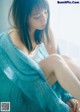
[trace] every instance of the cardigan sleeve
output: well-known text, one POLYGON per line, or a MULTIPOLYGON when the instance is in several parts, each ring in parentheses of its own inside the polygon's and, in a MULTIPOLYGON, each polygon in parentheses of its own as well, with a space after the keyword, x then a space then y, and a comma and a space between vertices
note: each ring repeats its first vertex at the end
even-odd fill
POLYGON ((63 89, 62 92, 62 99, 65 103, 69 100, 71 99, 75 99, 70 93, 63 89))
POLYGON ((58 81, 52 86, 52 88, 56 93, 58 97, 59 98, 64 102, 66 103, 67 101, 74 98, 71 94, 62 88, 58 81))
MULTIPOLYGON (((18 84, 19 88, 23 91, 25 95, 29 97, 32 101, 37 103, 38 104, 39 104, 43 111, 44 112, 65 112, 63 111, 68 112, 69 112, 69 108, 70 110, 69 106, 59 99, 56 94, 48 84, 42 80, 41 79, 37 80, 31 82, 31 81, 26 82, 26 81, 19 79, 18 80, 18 84)), ((36 111, 36 106, 35 109, 36 111)))
MULTIPOLYGON (((3 64, 8 64, 10 63, 8 59, 6 63, 6 61, 4 55, 3 58, 0 58, 1 63, 0 67, 3 71, 6 76, 13 82, 18 86, 25 95, 25 100, 27 96, 30 100, 31 101, 33 101, 29 104, 32 105, 32 108, 29 108, 28 107, 29 111, 34 112, 40 112, 40 108, 38 111, 36 104, 40 106, 37 107, 40 107, 43 112, 69 112, 69 108, 70 109, 68 105, 64 103, 61 99, 58 98, 56 94, 53 90, 47 83, 46 81, 42 80, 42 78, 41 77, 37 77, 40 75, 36 72, 36 70, 30 68, 30 70, 28 67, 27 71, 28 75, 23 76, 25 75, 23 74, 18 71, 16 70, 18 69, 14 69, 15 67, 15 65, 12 69, 12 65, 3 66, 3 64), (5 68, 8 67, 8 69, 5 68), (37 74, 38 76, 36 77, 37 74), (17 71, 14 71, 15 70, 17 71)), ((2 54, 0 50, 0 57, 2 57, 2 54)))
MULTIPOLYGON (((41 78, 36 70, 31 68, 27 63, 26 65, 25 61, 23 61, 23 65, 21 65, 22 63, 22 61, 18 56, 16 60, 15 62, 9 59, 11 58, 6 54, 5 55, 5 50, 3 54, 1 50, 0 51, 0 66, 6 76, 13 82, 18 86, 25 95, 25 97, 27 97, 32 101, 31 106, 32 104, 32 108, 29 108, 29 111, 32 112, 38 112, 40 111, 36 111, 37 106, 35 106, 36 104, 40 106, 43 111, 44 112, 69 112, 69 108, 70 109, 68 105, 64 103, 61 99, 58 98, 56 94, 53 90, 47 83, 46 81, 42 80, 42 78, 41 78), (17 68, 16 65, 16 61, 18 62, 19 62, 18 59, 19 61, 20 59, 20 63, 18 63, 17 68), (22 67, 18 67, 18 65, 20 66, 22 67), (25 64, 25 65, 24 67, 24 62, 25 64), (34 111, 32 110, 33 108, 34 110, 34 111), (21 68, 23 67, 24 69, 21 68)), ((16 57, 16 55, 14 55, 13 59, 15 59, 16 57)), ((32 64, 31 62, 30 64, 32 64)), ((27 61, 27 58, 26 59, 27 61)))

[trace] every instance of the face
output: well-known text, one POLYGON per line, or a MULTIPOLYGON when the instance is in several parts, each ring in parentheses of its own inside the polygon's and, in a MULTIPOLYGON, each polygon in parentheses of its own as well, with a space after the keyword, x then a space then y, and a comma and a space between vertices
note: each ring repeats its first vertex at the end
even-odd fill
POLYGON ((29 28, 33 30, 39 29, 37 30, 43 30, 45 28, 47 21, 48 17, 48 13, 46 9, 43 9, 39 10, 33 10, 33 11, 30 17, 29 18, 29 28))

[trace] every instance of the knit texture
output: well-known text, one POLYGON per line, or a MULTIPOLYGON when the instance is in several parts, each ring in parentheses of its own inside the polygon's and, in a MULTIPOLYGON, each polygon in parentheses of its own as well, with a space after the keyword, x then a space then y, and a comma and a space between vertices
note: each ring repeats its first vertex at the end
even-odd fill
MULTIPOLYGON (((10 102, 11 111, 9 112, 69 112, 69 107, 65 102, 71 98, 72 98, 72 96, 62 88, 58 82, 55 83, 52 87, 48 84, 44 74, 38 63, 30 58, 29 56, 26 56, 17 49, 17 48, 12 42, 9 36, 8 32, 5 32, 0 35, 0 102, 4 101, 5 102, 10 102)), ((49 55, 44 52, 45 57, 49 55)), ((42 48, 43 49, 42 45, 40 49, 42 48)))

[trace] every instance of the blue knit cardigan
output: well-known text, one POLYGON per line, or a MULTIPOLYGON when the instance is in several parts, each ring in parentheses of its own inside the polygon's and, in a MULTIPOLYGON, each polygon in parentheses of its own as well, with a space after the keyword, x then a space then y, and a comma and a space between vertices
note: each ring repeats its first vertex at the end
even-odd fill
POLYGON ((72 96, 62 88, 58 82, 57 82, 51 87, 48 83, 41 68, 40 68, 39 64, 32 60, 27 56, 26 56, 19 52, 17 48, 12 42, 9 37, 8 32, 5 32, 0 35, 0 102, 10 102, 10 112, 69 112, 69 107, 65 102, 72 98, 72 96))

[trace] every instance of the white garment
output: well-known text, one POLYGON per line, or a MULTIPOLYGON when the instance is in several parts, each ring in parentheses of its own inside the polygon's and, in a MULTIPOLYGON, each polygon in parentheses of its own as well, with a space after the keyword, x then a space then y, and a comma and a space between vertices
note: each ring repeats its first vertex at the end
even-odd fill
MULTIPOLYGON (((42 43, 36 47, 34 51, 29 54, 30 58, 37 62, 41 61, 42 60, 48 56, 49 55, 44 44, 45 43, 42 43)), ((26 54, 19 49, 20 53, 21 51, 25 56, 26 54)))

